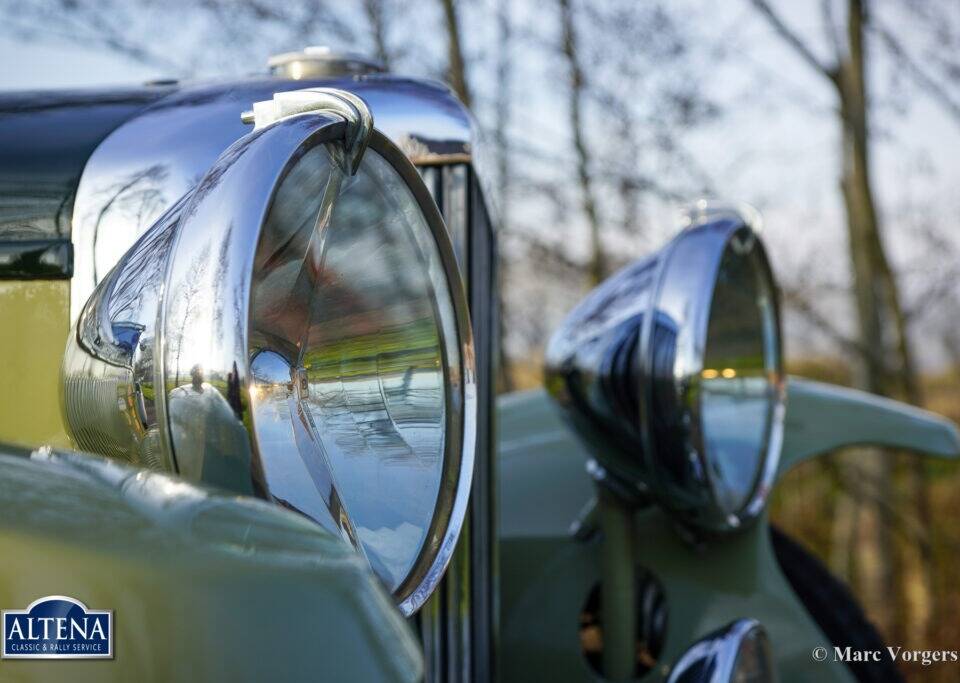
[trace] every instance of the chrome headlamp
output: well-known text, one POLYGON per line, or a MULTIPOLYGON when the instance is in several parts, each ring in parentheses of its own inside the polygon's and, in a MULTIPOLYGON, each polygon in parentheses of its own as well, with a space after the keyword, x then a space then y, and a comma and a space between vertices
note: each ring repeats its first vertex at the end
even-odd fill
POLYGON ((776 683, 779 679, 770 643, 765 630, 760 623, 753 619, 740 619, 700 639, 684 653, 672 667, 667 683, 776 683))
POLYGON ((79 447, 180 474, 190 480, 270 500, 308 516, 356 546, 408 615, 422 604, 440 578, 456 542, 466 508, 473 466, 476 405, 472 336, 460 277, 443 221, 424 184, 406 157, 375 128, 363 100, 339 90, 285 92, 254 108, 255 131, 228 148, 190 194, 169 210, 130 250, 94 292, 70 337, 63 368, 64 408, 69 428, 79 447))
POLYGON ((733 529, 756 516, 763 508, 777 469, 783 428, 784 385, 776 288, 765 252, 749 218, 727 209, 707 209, 660 251, 623 269, 594 290, 567 318, 552 339, 547 352, 547 385, 604 468, 692 524, 711 530, 733 529))

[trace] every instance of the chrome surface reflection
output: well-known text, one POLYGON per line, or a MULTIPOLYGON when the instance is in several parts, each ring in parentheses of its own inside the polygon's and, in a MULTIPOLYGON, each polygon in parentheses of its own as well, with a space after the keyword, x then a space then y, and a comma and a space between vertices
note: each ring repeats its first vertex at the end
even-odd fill
POLYGON ((701 216, 660 251, 621 270, 595 289, 567 318, 551 340, 547 353, 547 387, 604 467, 632 487, 640 500, 653 496, 667 508, 695 526, 717 531, 734 529, 755 518, 764 507, 776 470, 781 446, 784 408, 784 385, 775 284, 763 247, 747 216, 734 210, 702 208, 701 216))
POLYGON ((455 316, 437 249, 425 219, 405 184, 380 155, 369 151, 355 176, 343 176, 324 148, 315 148, 296 164, 278 190, 257 251, 252 296, 252 410, 261 460, 270 493, 285 504, 358 538, 368 558, 390 589, 395 591, 409 573, 427 537, 439 493, 443 471, 447 411, 445 395, 447 368, 461 365, 455 337, 455 316), (299 453, 300 462, 290 463, 291 453, 299 453), (324 491, 325 501, 317 500, 315 490, 324 491), (349 510, 348 525, 341 508, 349 510))
POLYGON ((272 55, 268 60, 269 71, 273 76, 298 80, 303 79, 381 73, 387 70, 382 63, 361 53, 337 50, 324 46, 308 46, 302 50, 272 55))
POLYGON ((765 348, 766 336, 764 326, 770 315, 769 309, 773 295, 759 275, 762 271, 752 260, 756 255, 749 237, 745 243, 735 235, 727 246, 721 259, 708 322, 706 351, 700 376, 702 439, 718 504, 727 513, 735 513, 746 504, 759 476, 776 396, 767 361, 772 356, 772 350, 765 348))
POLYGON ((123 264, 112 270, 94 293, 68 338, 61 371, 62 399, 66 424, 78 447, 157 470, 173 471, 175 467, 171 453, 162 446, 157 414, 157 393, 164 386, 156 381, 155 364, 156 323, 160 296, 166 273, 167 261, 186 200, 174 204, 131 248, 123 264))
POLYGON ((354 175, 344 160, 344 144, 355 140, 358 122, 326 112, 298 114, 256 131, 230 146, 192 192, 152 227, 101 284, 82 313, 64 362, 64 403, 72 434, 88 449, 145 462, 148 454, 157 454, 156 468, 177 470, 184 478, 239 493, 259 496, 299 510, 355 545, 392 592, 405 615, 423 603, 439 580, 456 543, 469 496, 475 443, 476 393, 472 338, 460 276, 442 220, 417 172, 400 150, 376 130, 368 131, 368 147, 354 175))
POLYGON ((335 88, 361 96, 376 118, 378 127, 416 164, 440 164, 470 162, 476 144, 471 116, 444 84, 386 74, 368 74, 363 76, 298 80, 264 76, 229 82, 185 84, 167 94, 115 129, 90 156, 80 179, 73 208, 74 277, 71 284, 71 319, 72 323, 96 286, 144 231, 203 178, 223 152, 251 130, 239 117, 257 101, 270 100, 275 93, 316 87, 335 88))
POLYGON ((754 619, 740 619, 700 639, 682 655, 673 666, 667 679, 667 683, 776 683, 779 679, 769 640, 762 625, 754 619))

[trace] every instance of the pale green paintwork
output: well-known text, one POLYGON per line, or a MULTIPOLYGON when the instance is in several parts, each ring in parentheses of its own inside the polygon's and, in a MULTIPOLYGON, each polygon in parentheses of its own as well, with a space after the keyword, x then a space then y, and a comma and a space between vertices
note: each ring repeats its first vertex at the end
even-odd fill
POLYGON ((70 444, 61 419, 59 395, 59 372, 68 330, 70 285, 68 281, 0 281, 0 442, 15 443, 30 446, 49 444, 66 447, 70 444))
MULTIPOLYGON (((305 518, 262 501, 219 494, 164 475, 133 469, 90 455, 40 457, 7 445, 0 448, 0 609, 22 608, 46 595, 67 595, 83 601, 89 608, 115 610, 114 660, 0 660, 0 681, 161 681, 184 680, 227 681, 305 680, 358 681, 415 681, 422 678, 423 664, 418 641, 364 561, 348 546, 305 518)), ((0 282, 0 444, 69 446, 60 411, 59 369, 68 330, 69 282, 63 281, 0 282)))
MULTIPOLYGON (((350 549, 295 515, 258 501, 215 495, 179 481, 78 455, 64 462, 0 455, 0 555, 4 560, 0 592, 0 607, 23 607, 45 594, 71 594, 94 608, 116 609, 116 659, 109 662, 0 661, 0 680, 43 680, 67 676, 75 680, 232 680, 299 679, 414 680, 423 672, 416 640, 368 569, 350 549)), ((581 656, 577 628, 580 607, 599 576, 599 539, 573 542, 567 528, 593 496, 592 483, 582 470, 587 453, 559 419, 543 391, 504 397, 500 402, 501 670, 503 680, 597 680, 581 656)), ((698 637, 740 616, 758 617, 770 633, 783 680, 850 680, 844 666, 812 661, 811 648, 828 644, 785 582, 772 554, 765 517, 744 532, 695 547, 680 539, 667 515, 653 508, 637 515, 638 556, 663 582, 670 608, 664 667, 698 637)), ((69 285, 64 282, 1 282, 0 287, 0 356, 6 363, 0 401, 0 441, 66 444, 59 411, 59 363, 65 339, 69 285)), ((870 442, 955 457, 959 448, 956 427, 937 416, 858 392, 792 379, 781 473, 802 460, 841 445, 870 442)), ((646 678, 663 677, 665 667, 646 678)))
MULTIPOLYGON (((578 617, 589 592, 600 577, 600 537, 578 542, 571 537, 570 525, 594 497, 593 485, 583 468, 589 455, 562 421, 543 390, 503 397, 499 403, 501 570, 501 670, 505 680, 595 681, 599 680, 579 653, 578 617)), ((687 646, 711 631, 741 617, 753 617, 763 623, 769 633, 782 681, 850 681, 851 677, 843 664, 813 661, 812 648, 829 644, 791 589, 778 567, 770 542, 766 514, 745 531, 692 544, 682 539, 670 517, 654 506, 636 514, 636 552, 639 563, 654 573, 663 584, 669 610, 666 641, 660 664, 645 680, 659 680, 687 646)), ((902 447, 944 456, 956 456, 960 450, 955 427, 941 417, 868 395, 810 382, 792 380, 783 457, 789 463, 859 441, 902 447)))
POLYGON ((423 675, 418 643, 389 596, 353 549, 304 517, 262 501, 212 492, 165 475, 137 470, 93 456, 20 453, 0 455, 0 555, 3 559, 0 602, 3 608, 22 608, 44 595, 66 595, 83 601, 89 608, 114 610, 114 660, 0 660, 0 680, 7 681, 307 681, 416 681, 423 675))
POLYGON ((955 458, 960 454, 960 433, 953 422, 936 414, 861 391, 792 377, 789 381, 785 436, 779 471, 779 477, 802 461, 839 447, 857 445, 879 445, 914 450, 938 457, 955 458))

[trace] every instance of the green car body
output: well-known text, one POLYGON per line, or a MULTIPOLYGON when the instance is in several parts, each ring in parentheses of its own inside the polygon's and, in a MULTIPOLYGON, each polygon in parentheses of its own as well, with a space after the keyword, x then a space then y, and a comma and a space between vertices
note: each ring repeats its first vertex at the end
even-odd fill
POLYGON ((254 499, 218 494, 158 473, 147 473, 89 455, 7 451, 0 458, 3 517, 0 547, 5 559, 0 597, 5 605, 23 607, 42 595, 75 595, 89 606, 107 606, 114 611, 114 659, 103 661, 2 660, 2 680, 311 680, 320 672, 331 679, 412 681, 421 678, 423 663, 414 635, 364 562, 349 546, 302 517, 254 499))
MULTIPOLYGON (((0 596, 3 606, 22 606, 45 594, 79 595, 89 605, 110 606, 116 613, 116 659, 102 662, 2 661, 3 680, 47 680, 69 675, 72 680, 311 680, 418 680, 424 671, 414 629, 399 616, 382 588, 352 549, 299 516, 254 499, 224 495, 179 481, 175 477, 133 469, 95 456, 6 447, 0 459, 0 503, 5 511, 0 539, 4 562, 0 596)), ((600 680, 582 657, 577 625, 584 600, 600 577, 598 539, 577 540, 569 528, 594 495, 592 480, 585 473, 586 454, 542 391, 503 396, 499 402, 500 538, 501 568, 500 675, 503 680, 600 680)), ((825 640, 779 570, 770 544, 766 518, 735 536, 699 546, 684 541, 665 512, 653 507, 638 515, 637 532, 642 564, 661 579, 670 610, 661 665, 648 680, 662 679, 669 663, 694 640, 739 616, 751 615, 767 626, 782 680, 851 680, 844 664, 815 662, 809 654, 825 640)), ((794 380, 784 467, 816 454, 826 445, 876 440, 941 456, 955 457, 959 444, 952 424, 921 411, 814 383, 794 380), (824 408, 851 420, 824 420, 824 408), (832 426, 839 423, 855 425, 853 432, 832 426)))
MULTIPOLYGON (((541 675, 553 680, 601 680, 582 658, 577 623, 587 596, 600 579, 600 540, 594 536, 582 541, 570 530, 596 493, 584 467, 589 455, 558 416, 546 393, 538 391, 500 398, 499 453, 501 504, 502 610, 501 614, 502 670, 505 680, 527 680, 541 675)), ((650 681, 665 676, 667 667, 693 642, 738 617, 754 617, 767 628, 782 681, 853 680, 845 665, 834 661, 816 662, 811 655, 815 647, 831 647, 784 577, 771 546, 766 513, 750 527, 728 537, 692 543, 684 539, 670 516, 654 506, 636 514, 637 561, 661 580, 668 608, 667 630, 659 667, 646 676, 650 681)), ((793 378, 789 385, 786 431, 780 475, 801 461, 844 445, 875 443, 906 448, 941 457, 957 458, 960 441, 954 424, 929 413, 859 392, 793 378)))
MULTIPOLYGON (((234 495, 92 455, 73 453, 62 415, 59 371, 70 323, 70 273, 51 278, 40 275, 0 280, 0 356, 4 364, 0 401, 0 519, 0 608, 21 609, 44 595, 71 595, 93 608, 114 610, 114 658, 106 661, 0 661, 0 680, 362 680, 411 681, 438 676, 423 657, 418 622, 404 619, 367 565, 346 543, 295 513, 256 499, 234 495)), ((583 657, 578 623, 586 599, 600 579, 601 538, 571 531, 585 516, 597 491, 584 466, 590 456, 542 390, 500 397, 484 438, 496 441, 494 504, 499 562, 489 578, 496 601, 491 669, 502 680, 602 681, 583 657)), ((665 511, 651 506, 635 513, 637 561, 661 583, 668 610, 662 653, 645 680, 664 680, 671 665, 694 641, 735 619, 750 616, 766 626, 782 681, 852 680, 843 663, 814 661, 811 650, 829 644, 780 571, 771 545, 766 514, 737 533, 692 543, 665 511)), ((796 463, 842 446, 866 443, 906 448, 941 457, 957 457, 960 446, 955 426, 937 416, 861 393, 799 380, 790 380, 780 476, 796 463)), ((109 104, 100 124, 83 131, 72 163, 63 164, 55 178, 19 165, 16 153, 2 158, 0 191, 14 208, 0 212, 0 243, 16 242, 37 233, 53 241, 69 239, 69 227, 43 224, 49 206, 70 208, 86 159, 120 122, 160 94, 109 104), (22 211, 10 197, 31 196, 30 181, 46 188, 44 198, 22 211)), ((471 295, 492 310, 493 290, 471 295)))

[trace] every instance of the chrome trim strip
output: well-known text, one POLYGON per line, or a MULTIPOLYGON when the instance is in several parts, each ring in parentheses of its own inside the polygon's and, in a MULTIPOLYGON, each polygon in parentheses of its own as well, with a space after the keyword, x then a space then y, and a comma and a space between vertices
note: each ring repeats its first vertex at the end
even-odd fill
POLYGON ((0 280, 50 280, 69 279, 73 272, 73 247, 68 239, 51 239, 49 240, 20 240, 0 241, 0 280))
POLYGON ((462 269, 466 274, 477 356, 478 392, 477 445, 471 501, 461 538, 442 584, 421 613, 420 625, 424 646, 428 681, 496 681, 499 622, 498 535, 494 398, 497 327, 496 297, 491 297, 496 281, 496 236, 489 218, 475 169, 468 165, 447 165, 420 169, 443 214, 462 269))

